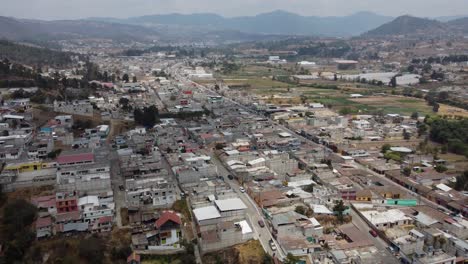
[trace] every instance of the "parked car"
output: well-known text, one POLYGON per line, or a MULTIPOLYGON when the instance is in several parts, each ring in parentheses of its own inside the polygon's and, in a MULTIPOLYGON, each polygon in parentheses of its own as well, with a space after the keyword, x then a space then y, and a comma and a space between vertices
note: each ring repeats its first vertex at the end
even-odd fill
POLYGON ((258 220, 258 222, 259 226, 263 228, 265 225, 264 221, 262 220, 258 220))
POLYGON ((228 176, 227 176, 229 180, 233 180, 233 176, 229 174, 228 176))
POLYGON ((274 242, 272 241, 274 240, 270 240, 269 242, 270 248, 273 250, 271 251, 276 251, 277 248, 274 242))
POLYGON ((246 190, 242 187, 239 188, 239 189, 241 193, 244 193, 245 191, 246 190))
POLYGON ((378 235, 376 231, 372 229, 370 231, 369 229, 369 233, 374 237, 377 237, 378 235))

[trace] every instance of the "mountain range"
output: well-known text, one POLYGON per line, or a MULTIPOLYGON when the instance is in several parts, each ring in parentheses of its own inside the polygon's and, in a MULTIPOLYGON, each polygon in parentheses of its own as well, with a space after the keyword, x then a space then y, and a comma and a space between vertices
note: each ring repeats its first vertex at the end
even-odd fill
POLYGON ((170 43, 184 41, 188 43, 196 41, 210 41, 227 43, 231 42, 265 40, 276 39, 291 35, 332 37, 371 36, 397 35, 428 32, 457 33, 468 34, 468 17, 442 17, 437 20, 407 16, 403 16, 396 18, 380 15, 369 12, 360 12, 352 15, 340 17, 329 17, 303 16, 283 11, 275 11, 254 16, 233 17, 229 18, 214 14, 173 14, 132 17, 123 19, 115 18, 91 18, 79 20, 58 20, 50 21, 19 19, 8 17, 0 17, 0 39, 3 38, 16 41, 44 41, 68 39, 99 38, 123 41, 145 41, 150 42, 157 40, 170 43))
POLYGON ((327 36, 351 36, 358 35, 392 20, 392 17, 379 15, 369 12, 360 12, 352 15, 340 17, 328 17, 304 16, 279 10, 274 12, 260 14, 253 16, 244 16, 228 18, 215 14, 208 13, 192 14, 175 14, 154 15, 126 18, 128 19, 104 18, 88 18, 92 21, 99 21, 148 26, 151 27, 188 27, 197 30, 236 30, 242 32, 258 34, 302 35, 327 36))
POLYGON ((419 35, 421 34, 429 36, 436 34, 442 35, 453 34, 464 34, 468 33, 468 18, 459 18, 445 22, 431 19, 414 17, 407 15, 397 17, 397 18, 374 29, 367 32, 362 35, 373 37, 395 35, 419 35))
POLYGON ((59 20, 51 21, 35 20, 19 19, 7 17, 0 17, 0 38, 18 41, 27 41, 31 40, 38 41, 58 40, 80 38, 102 38, 120 40, 136 39, 139 40, 151 40, 159 37, 159 33, 153 29, 141 26, 117 23, 103 22, 84 20, 59 20))

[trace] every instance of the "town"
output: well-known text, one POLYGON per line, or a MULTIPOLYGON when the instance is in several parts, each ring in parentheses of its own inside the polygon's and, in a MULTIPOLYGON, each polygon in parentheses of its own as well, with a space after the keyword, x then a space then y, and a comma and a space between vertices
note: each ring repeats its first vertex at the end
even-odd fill
POLYGON ((346 40, 330 38, 237 43, 216 50, 212 45, 186 46, 133 46, 101 40, 61 41, 66 60, 36 67, 6 57, 0 62, 1 119, 0 156, 3 165, 0 174, 0 263, 325 263, 415 263, 419 264, 464 263, 468 260, 468 37, 452 36, 448 38, 376 36, 346 40))

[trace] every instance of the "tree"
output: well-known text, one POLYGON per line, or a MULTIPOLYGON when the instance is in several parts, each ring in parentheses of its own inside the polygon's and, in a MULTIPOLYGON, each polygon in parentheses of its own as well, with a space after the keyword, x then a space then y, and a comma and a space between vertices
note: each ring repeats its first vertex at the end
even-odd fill
POLYGON ((288 253, 286 258, 283 262, 283 264, 297 264, 300 260, 300 258, 291 254, 292 253, 288 253))
POLYGON ((405 140, 409 140, 411 138, 411 134, 408 132, 407 131, 405 128, 403 131, 403 137, 405 140))
POLYGON ((419 137, 427 133, 427 125, 424 123, 421 123, 417 124, 417 129, 418 135, 419 137))
POLYGON ((468 171, 467 169, 464 173, 456 177, 456 181, 454 185, 453 186, 455 190, 460 191, 468 191, 468 171))
POLYGON ((104 82, 108 82, 109 80, 108 72, 106 71, 104 71, 103 76, 103 80, 104 82))
POLYGON ((215 149, 220 150, 224 148, 225 146, 225 144, 223 143, 216 143, 215 148, 215 149))
POLYGON ((130 246, 126 245, 119 245, 121 246, 116 246, 112 247, 111 252, 111 254, 110 254, 113 260, 118 261, 124 259, 126 259, 132 252, 132 250, 130 246))
POLYGON ((313 184, 306 185, 308 186, 303 187, 303 190, 310 193, 313 193, 315 184, 311 183, 313 184))
POLYGON ((153 127, 155 124, 160 122, 159 117, 159 113, 157 107, 153 105, 149 107, 144 107, 143 109, 137 108, 134 109, 134 118, 136 123, 142 125, 146 127, 153 127))
POLYGON ((80 240, 78 248, 79 256, 84 259, 89 263, 98 263, 96 264, 102 263, 104 256, 105 247, 103 246, 105 245, 104 241, 100 238, 98 236, 94 235, 94 236, 80 240))
POLYGON ((439 93, 438 96, 438 101, 442 101, 442 102, 448 99, 449 97, 449 93, 447 91, 443 91, 439 93))
POLYGON ((3 213, 3 217, 2 222, 4 226, 9 228, 5 228, 6 236, 5 236, 8 240, 17 233, 24 229, 24 227, 29 226, 34 220, 36 216, 37 210, 35 206, 24 200, 20 199, 16 199, 9 202, 5 207, 3 213))
POLYGON ((273 261, 273 259, 269 254, 265 253, 263 256, 262 264, 271 264, 275 263, 273 261))
POLYGON ((387 161, 392 160, 399 162, 403 161, 402 160, 402 159, 401 155, 397 152, 396 152, 389 151, 384 154, 384 157, 387 161))
POLYGON ((412 171, 411 168, 407 167, 403 168, 403 172, 402 170, 403 175, 410 177, 408 176, 410 176, 412 171))
POLYGON ((123 110, 128 111, 130 108, 130 104, 129 106, 130 100, 127 98, 123 97, 119 99, 119 103, 122 107, 123 110))
POLYGON ((437 171, 437 172, 442 173, 448 170, 447 167, 446 167, 443 165, 439 165, 441 164, 437 165, 433 168, 437 171))
POLYGON ((428 73, 432 70, 432 66, 429 64, 425 64, 423 67, 423 71, 426 73, 428 73))
POLYGON ((417 120, 419 117, 419 116, 418 112, 413 112, 411 115, 411 119, 417 120))
POLYGON ((307 102, 307 96, 306 96, 303 94, 300 95, 300 99, 303 105, 304 104, 307 102))
POLYGON ((126 83, 130 82, 129 81, 129 75, 125 73, 122 78, 122 82, 123 81, 126 83))
POLYGON ((390 150, 391 146, 390 144, 384 144, 381 148, 381 153, 385 153, 384 154, 388 151, 390 150))
POLYGON ((344 107, 340 109, 339 112, 340 115, 348 115, 352 113, 352 109, 351 109, 348 107, 344 107))
POLYGON ((393 87, 394 89, 397 85, 397 76, 393 76, 390 81, 389 86, 393 87))
POLYGON ((443 154, 447 154, 448 150, 448 146, 445 144, 441 146, 441 153, 443 154))
POLYGON ((343 200, 339 200, 341 201, 336 202, 333 208, 333 212, 337 215, 337 219, 339 223, 343 223, 344 218, 344 214, 342 213, 348 208, 344 205, 343 200))
POLYGON ((432 107, 433 112, 437 112, 436 113, 439 111, 439 107, 440 107, 438 103, 434 103, 433 108, 432 107))
POLYGON ((59 155, 62 151, 62 149, 59 149, 52 151, 47 154, 47 158, 52 159, 54 159, 59 156, 59 155))
POLYGON ((304 215, 306 214, 306 210, 308 210, 303 206, 300 205, 295 207, 295 212, 300 214, 304 215))
POLYGON ((16 199, 8 202, 3 209, 3 217, 1 220, 3 227, 0 231, 0 236, 5 242, 5 253, 4 257, 5 263, 22 263, 22 260, 27 250, 35 238, 35 234, 30 231, 30 226, 33 222, 37 213, 37 207, 22 199, 16 199))

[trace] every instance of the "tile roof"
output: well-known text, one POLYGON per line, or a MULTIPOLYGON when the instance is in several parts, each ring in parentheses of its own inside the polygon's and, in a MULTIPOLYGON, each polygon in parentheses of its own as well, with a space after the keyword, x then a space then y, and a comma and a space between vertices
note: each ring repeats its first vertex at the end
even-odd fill
POLYGON ((62 154, 57 158, 57 162, 60 164, 77 163, 77 162, 94 161, 94 155, 92 152, 88 152, 86 153, 70 153, 62 154))
POLYGON ((179 225, 181 224, 181 220, 179 216, 176 213, 168 211, 165 211, 155 223, 156 228, 160 228, 163 225, 168 221, 171 221, 178 224, 179 225))
POLYGON ((113 218, 112 220, 112 216, 107 216, 99 218, 98 222, 99 224, 112 222, 113 218))
POLYGON ((45 217, 41 218, 38 218, 36 222, 36 229, 47 227, 52 225, 52 221, 51 217, 45 217))

